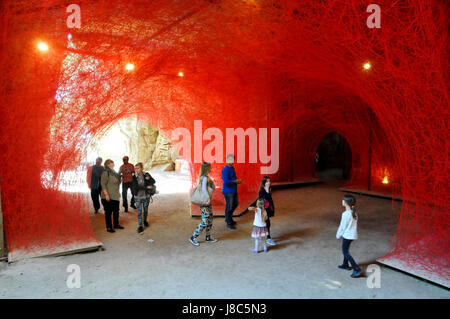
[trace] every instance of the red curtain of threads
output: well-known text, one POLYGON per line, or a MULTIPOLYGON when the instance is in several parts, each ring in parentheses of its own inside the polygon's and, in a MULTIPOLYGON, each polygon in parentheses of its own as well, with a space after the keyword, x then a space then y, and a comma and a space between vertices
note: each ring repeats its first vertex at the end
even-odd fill
MULTIPOLYGON (((58 191, 61 174, 77 168, 85 156, 90 136, 100 137, 119 119, 134 115, 168 134, 176 127, 188 128, 193 135, 194 120, 202 120, 203 128, 217 127, 225 134, 226 128, 280 128, 280 169, 272 176, 274 181, 291 181, 315 176, 315 150, 326 133, 339 132, 348 142, 352 151, 352 171, 347 186, 367 190, 369 157, 372 190, 398 195, 404 199, 398 227, 392 245, 393 251, 406 251, 405 262, 418 263, 444 273, 449 260, 448 113, 448 5, 445 1, 429 0, 377 1, 382 9, 381 28, 368 28, 366 23, 368 2, 359 0, 337 1, 212 1, 90 1, 84 0, 70 1, 80 6, 81 28, 69 28, 67 22, 69 1, 6 1, 1 2, 0 87, 1 110, 0 125, 2 205, 9 251, 20 250, 34 253, 96 238, 89 222, 87 195, 58 191), (46 42, 50 49, 44 53, 36 48, 39 41, 46 42), (125 71, 126 63, 134 63, 134 71, 125 71), (388 185, 381 183, 385 176, 392 182, 388 185), (368 71, 362 68, 368 61, 372 66, 368 71), (47 176, 47 184, 42 183, 44 171, 47 176)), ((246 162, 235 166, 243 183, 240 187, 240 201, 249 203, 255 199, 261 176, 261 163, 250 163, 246 162)), ((220 184, 220 163, 213 163, 213 175, 220 184)), ((192 176, 197 176, 200 166, 190 159, 192 176)))

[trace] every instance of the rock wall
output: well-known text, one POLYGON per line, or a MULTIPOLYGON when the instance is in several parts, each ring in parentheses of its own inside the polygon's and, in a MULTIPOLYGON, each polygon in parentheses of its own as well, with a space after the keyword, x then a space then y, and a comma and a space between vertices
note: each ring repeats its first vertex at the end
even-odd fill
POLYGON ((144 169, 149 169, 155 166, 163 165, 167 165, 166 170, 174 170, 174 162, 176 159, 176 155, 172 147, 171 141, 158 132, 158 131, 147 124, 139 121, 134 118, 127 118, 118 122, 118 125, 121 132, 125 137, 127 142, 127 148, 129 152, 130 161, 136 163, 141 161, 144 165, 144 169))

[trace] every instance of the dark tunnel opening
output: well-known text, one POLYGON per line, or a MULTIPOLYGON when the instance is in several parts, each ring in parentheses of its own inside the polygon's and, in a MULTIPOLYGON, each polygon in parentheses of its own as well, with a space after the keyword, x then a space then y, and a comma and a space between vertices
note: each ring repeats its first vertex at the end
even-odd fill
POLYGON ((347 141, 342 135, 337 132, 332 132, 324 136, 319 144, 316 154, 316 171, 319 177, 324 180, 346 180, 349 178, 352 166, 352 154, 349 143, 347 141))

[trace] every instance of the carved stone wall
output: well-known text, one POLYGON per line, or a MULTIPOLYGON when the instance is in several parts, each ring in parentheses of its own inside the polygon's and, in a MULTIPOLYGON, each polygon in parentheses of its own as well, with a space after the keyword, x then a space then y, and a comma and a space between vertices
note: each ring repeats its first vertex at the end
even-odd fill
POLYGON ((130 160, 137 162, 142 162, 145 170, 155 166, 170 164, 168 170, 173 170, 176 157, 176 155, 172 147, 171 141, 165 137, 149 125, 141 122, 133 118, 129 118, 118 121, 118 125, 120 130, 126 139, 130 160))

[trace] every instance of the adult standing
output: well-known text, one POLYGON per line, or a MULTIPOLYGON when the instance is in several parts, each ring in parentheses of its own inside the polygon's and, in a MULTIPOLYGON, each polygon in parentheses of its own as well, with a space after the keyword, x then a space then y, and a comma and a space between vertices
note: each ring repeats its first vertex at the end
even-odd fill
POLYGON ((268 233, 266 241, 267 244, 272 245, 276 245, 276 244, 271 237, 270 231, 271 221, 270 223, 270 218, 274 216, 275 209, 272 197, 271 185, 271 181, 269 177, 265 175, 262 179, 260 188, 259 193, 259 198, 263 198, 265 201, 265 207, 264 207, 267 213, 267 219, 265 222, 268 233))
MULTIPOLYGON (((127 202, 128 189, 130 189, 131 194, 132 192, 131 190, 133 179, 133 174, 135 173, 135 169, 133 164, 129 163, 129 159, 128 155, 123 157, 123 162, 124 164, 120 166, 119 173, 122 179, 122 203, 124 208, 124 212, 128 212, 128 200, 127 202)), ((131 202, 131 208, 136 209, 134 195, 132 194, 132 195, 131 202)))
POLYGON ((201 223, 198 225, 193 234, 189 239, 190 243, 196 246, 199 246, 197 239, 201 231, 205 230, 206 237, 205 241, 210 243, 217 242, 217 239, 211 237, 210 232, 213 222, 213 215, 211 202, 212 196, 215 186, 212 180, 208 175, 211 170, 211 164, 208 162, 203 162, 200 169, 199 183, 201 186, 201 190, 206 198, 209 198, 209 203, 200 207, 202 219, 201 223))
POLYGON ((238 206, 238 202, 237 185, 242 183, 241 179, 237 179, 235 170, 234 166, 235 156, 232 154, 227 154, 226 161, 227 165, 223 168, 221 174, 223 183, 222 192, 224 196, 226 204, 225 211, 225 220, 228 229, 236 229, 235 225, 236 223, 232 217, 235 210, 238 206))
POLYGON ((150 196, 155 193, 151 191, 155 188, 154 187, 155 181, 149 173, 143 171, 143 164, 140 162, 135 165, 135 174, 133 175, 132 188, 132 193, 134 196, 137 207, 138 213, 138 227, 137 232, 141 234, 144 230, 144 226, 147 227, 149 226, 147 219, 148 213, 148 208, 150 201, 150 196))
POLYGON ((119 223, 119 214, 120 194, 119 190, 121 179, 120 175, 114 170, 114 162, 108 158, 105 162, 105 168, 101 176, 101 184, 102 190, 101 194, 102 200, 101 199, 105 212, 105 217, 106 227, 108 232, 114 233, 116 231, 114 229, 124 229, 119 223), (111 214, 113 216, 114 230, 111 222, 111 214))
POLYGON ((91 191, 91 198, 94 206, 95 214, 97 214, 100 208, 101 189, 101 185, 100 181, 104 168, 101 164, 102 164, 102 157, 97 157, 95 165, 89 167, 87 174, 87 180, 88 186, 91 191))

